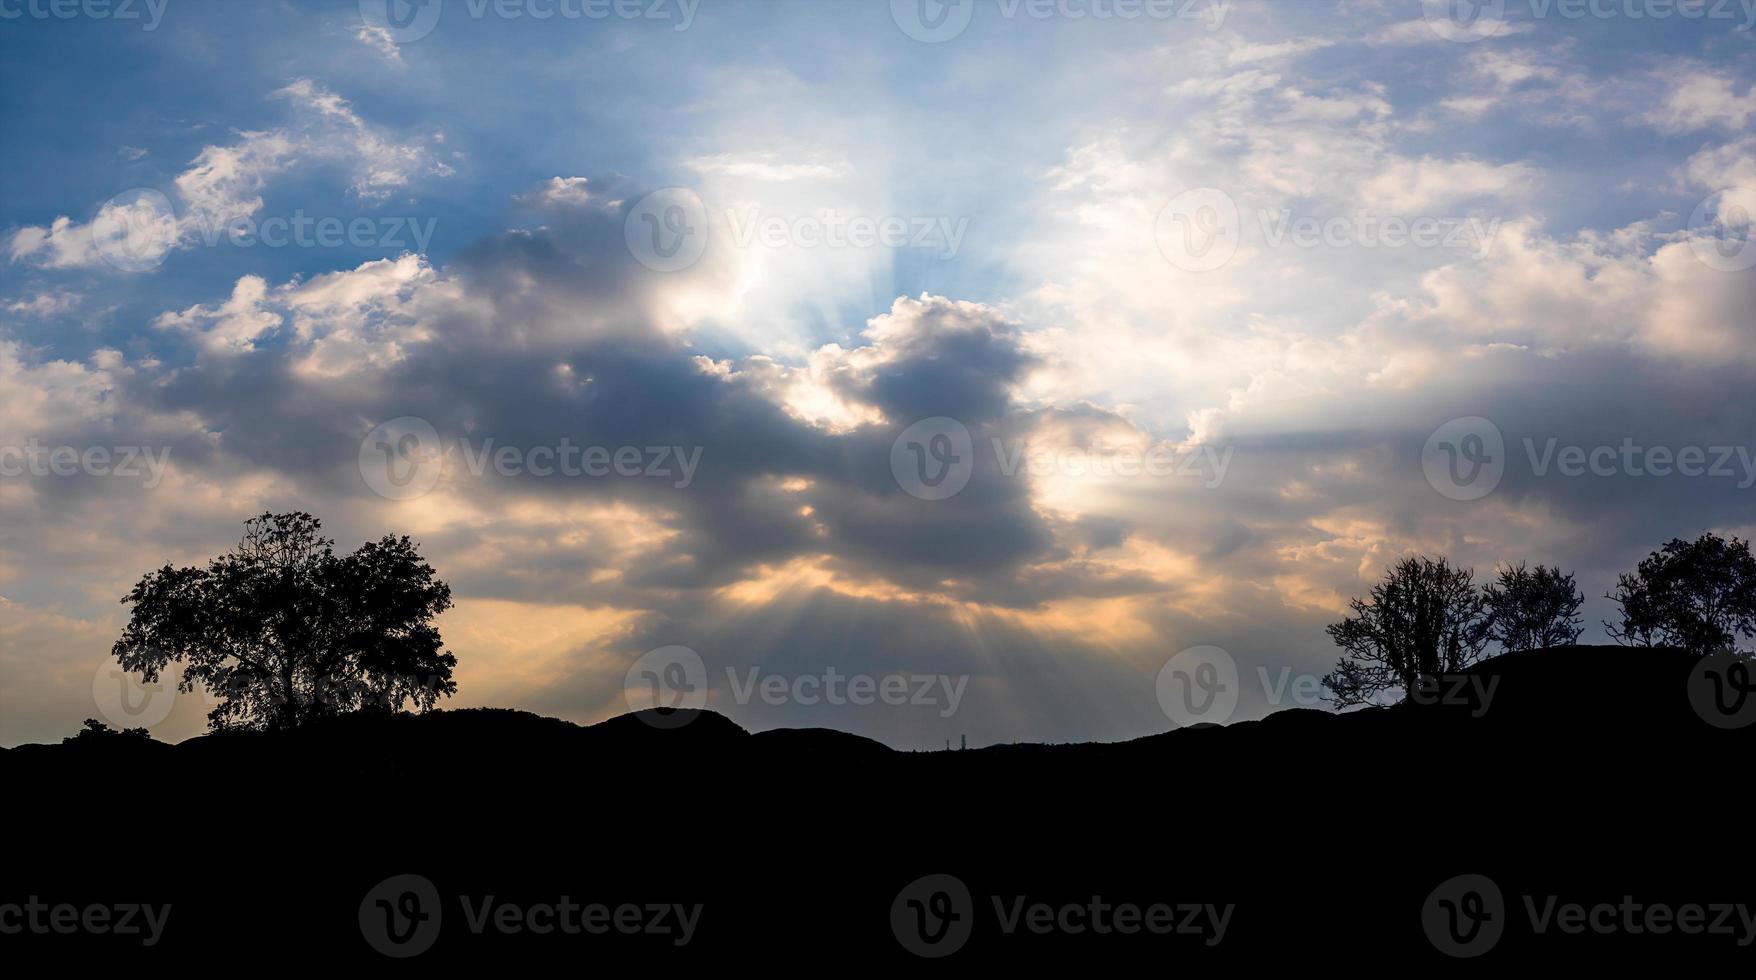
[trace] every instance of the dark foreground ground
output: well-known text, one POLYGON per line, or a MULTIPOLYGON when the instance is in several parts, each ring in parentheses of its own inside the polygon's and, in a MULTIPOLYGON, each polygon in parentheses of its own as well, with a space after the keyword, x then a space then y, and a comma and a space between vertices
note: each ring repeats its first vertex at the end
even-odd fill
POLYGON ((1750 849, 1756 726, 1737 728, 1756 708, 1727 695, 1716 709, 1699 661, 1678 653, 1583 648, 1500 658, 1478 667, 1451 703, 1337 714, 1298 710, 1224 728, 1188 729, 1114 745, 1015 746, 947 753, 898 753, 861 738, 823 731, 746 732, 719 715, 626 717, 588 728, 514 712, 474 711, 347 721, 290 736, 210 736, 175 745, 119 738, 0 751, 7 848, 0 884, 0 962, 71 967, 96 958, 241 971, 363 966, 380 970, 676 967, 787 975, 969 969, 985 961, 1113 974, 1208 973, 1237 966, 1379 974, 1491 969, 1523 960, 1665 967, 1689 975, 1756 964, 1756 857, 1750 849))

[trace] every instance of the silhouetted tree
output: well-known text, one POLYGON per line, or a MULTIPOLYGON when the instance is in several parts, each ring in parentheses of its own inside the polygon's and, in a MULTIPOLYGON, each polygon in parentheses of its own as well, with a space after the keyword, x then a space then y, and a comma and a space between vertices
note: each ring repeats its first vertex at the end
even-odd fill
POLYGON ((1578 611, 1583 603, 1583 596, 1576 587, 1573 575, 1540 564, 1531 570, 1521 562, 1501 569, 1496 582, 1485 587, 1484 596, 1489 622, 1489 638, 1508 651, 1543 649, 1575 643, 1583 630, 1578 611))
POLYGON ((410 704, 422 711, 457 689, 452 677, 456 657, 445 652, 433 619, 451 606, 451 593, 406 537, 388 536, 347 556, 337 556, 319 521, 306 513, 293 513, 252 518, 238 548, 200 568, 164 568, 143 578, 122 602, 133 605, 132 618, 112 651, 122 666, 152 684, 170 661, 186 664, 179 686, 186 692, 201 682, 223 699, 208 717, 213 729, 292 728, 329 715, 368 709, 398 711, 410 704))
POLYGON ((1616 588, 1605 596, 1620 607, 1620 623, 1604 622, 1608 633, 1623 644, 1638 646, 1675 646, 1700 653, 1733 648, 1739 639, 1756 636, 1756 561, 1747 542, 1734 537, 1728 541, 1710 532, 1691 542, 1674 539, 1641 561, 1634 573, 1620 574, 1616 588))
POLYGON ((118 731, 98 720, 86 718, 80 733, 63 739, 63 744, 87 744, 107 739, 121 738, 138 739, 150 739, 150 731, 145 728, 131 728, 118 731))
POLYGON ((1352 599, 1353 616, 1327 627, 1328 634, 1347 653, 1323 682, 1339 707, 1370 703, 1385 692, 1401 689, 1405 694, 1415 688, 1421 679, 1456 671, 1477 661, 1489 638, 1485 601, 1474 584, 1472 570, 1451 568, 1445 558, 1407 557, 1390 567, 1383 581, 1372 588, 1368 599, 1352 599))

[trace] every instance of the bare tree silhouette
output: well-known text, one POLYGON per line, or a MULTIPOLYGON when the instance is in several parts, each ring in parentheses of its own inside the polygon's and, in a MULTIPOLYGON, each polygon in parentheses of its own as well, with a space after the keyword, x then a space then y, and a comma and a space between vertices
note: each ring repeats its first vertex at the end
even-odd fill
POLYGON ((1323 682, 1338 707, 1373 703, 1380 695, 1394 690, 1413 691, 1421 679, 1459 670, 1478 660, 1489 639, 1489 624, 1484 599, 1473 583, 1473 570, 1451 568, 1445 558, 1407 557, 1394 564, 1366 599, 1352 599, 1353 616, 1327 627, 1327 632, 1346 653, 1323 682))
POLYGON ((1533 569, 1521 562, 1500 569, 1497 581, 1483 588, 1489 620, 1489 638, 1507 651, 1546 649, 1575 643, 1583 630, 1583 620, 1577 615, 1584 598, 1575 583, 1573 575, 1540 564, 1533 569))

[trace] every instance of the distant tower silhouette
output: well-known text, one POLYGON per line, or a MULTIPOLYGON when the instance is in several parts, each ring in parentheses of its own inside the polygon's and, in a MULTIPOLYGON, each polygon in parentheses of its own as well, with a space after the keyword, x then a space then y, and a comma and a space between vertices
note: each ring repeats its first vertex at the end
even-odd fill
POLYGON ((960 750, 967 750, 967 735, 960 735, 960 750))

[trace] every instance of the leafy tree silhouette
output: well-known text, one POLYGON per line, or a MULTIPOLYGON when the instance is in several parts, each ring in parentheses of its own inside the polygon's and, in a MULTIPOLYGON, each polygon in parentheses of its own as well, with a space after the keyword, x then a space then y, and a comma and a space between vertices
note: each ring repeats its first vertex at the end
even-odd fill
POLYGON ((129 728, 118 731, 98 720, 86 718, 80 733, 63 739, 63 744, 88 744, 118 738, 141 739, 150 739, 150 731, 145 728, 129 728))
POLYGON ((1352 599, 1353 616, 1327 627, 1327 632, 1346 653, 1322 682, 1339 708, 1374 703, 1381 694, 1399 689, 1405 693, 1415 690, 1421 679, 1459 670, 1477 661, 1488 641, 1489 623, 1484 599, 1473 583, 1473 570, 1451 568, 1446 560, 1414 556, 1397 561, 1366 599, 1352 599))
POLYGON ((1584 598, 1575 584, 1574 576, 1540 564, 1532 570, 1521 562, 1500 569, 1497 581, 1485 587, 1484 595, 1489 621, 1489 638, 1508 651, 1546 649, 1575 643, 1583 631, 1582 620, 1577 614, 1584 598))
POLYGON ((347 556, 336 556, 317 519, 306 513, 266 514, 248 521, 241 545, 202 568, 167 566, 144 577, 122 601, 133 607, 131 620, 112 650, 122 667, 153 684, 170 661, 186 664, 178 687, 187 692, 200 682, 223 699, 208 716, 212 729, 291 729, 328 716, 360 710, 400 711, 409 704, 422 711, 457 690, 451 674, 457 659, 445 651, 432 619, 452 605, 451 592, 406 537, 388 536, 347 556))
POLYGON ((1620 622, 1604 622, 1607 632, 1621 644, 1636 646, 1677 646, 1698 654, 1731 649, 1740 638, 1756 637, 1756 562, 1746 541, 1733 537, 1729 541, 1710 532, 1691 542, 1674 539, 1641 561, 1635 572, 1620 574, 1616 588, 1605 595, 1621 609, 1620 622))

